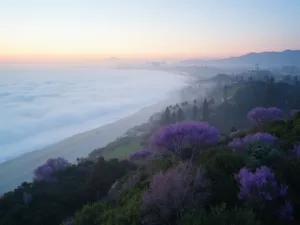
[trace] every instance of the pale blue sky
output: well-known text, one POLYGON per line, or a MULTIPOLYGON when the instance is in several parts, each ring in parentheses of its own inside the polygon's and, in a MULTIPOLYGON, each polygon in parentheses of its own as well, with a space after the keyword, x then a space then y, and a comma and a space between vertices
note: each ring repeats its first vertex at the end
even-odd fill
POLYGON ((292 49, 300 49, 300 0, 208 0, 204 1, 198 0, 112 0, 108 1, 96 0, 0 0, 0 59, 53 58, 59 59, 84 57, 89 58, 100 58, 113 56, 126 58, 154 58, 169 57, 173 58, 200 57, 219 57, 242 54, 251 51, 260 51, 292 49))

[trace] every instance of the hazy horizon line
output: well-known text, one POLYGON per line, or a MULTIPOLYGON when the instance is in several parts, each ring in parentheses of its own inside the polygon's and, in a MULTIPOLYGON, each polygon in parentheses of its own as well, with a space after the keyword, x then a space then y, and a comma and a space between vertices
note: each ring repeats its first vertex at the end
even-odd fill
POLYGON ((180 62, 186 60, 213 60, 230 58, 234 57, 238 57, 249 54, 258 53, 272 53, 290 51, 299 51, 300 49, 282 49, 284 50, 256 51, 251 51, 241 54, 235 54, 227 56, 219 56, 211 57, 207 56, 177 57, 159 57, 155 58, 131 57, 125 58, 127 57, 121 57, 115 56, 100 58, 99 59, 95 58, 85 58, 69 59, 67 58, 58 60, 53 58, 51 60, 48 56, 48 60, 39 58, 38 60, 31 58, 31 60, 9 59, 0 59, 0 65, 33 65, 31 64, 40 65, 44 64, 46 65, 53 64, 57 65, 64 64, 108 64, 117 62, 128 63, 142 63, 163 62, 167 61, 172 62, 180 62))

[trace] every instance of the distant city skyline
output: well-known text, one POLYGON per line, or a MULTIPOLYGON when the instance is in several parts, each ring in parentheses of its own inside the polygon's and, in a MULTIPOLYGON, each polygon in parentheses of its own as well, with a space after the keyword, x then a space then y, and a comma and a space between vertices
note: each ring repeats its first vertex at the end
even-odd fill
POLYGON ((300 49, 300 31, 297 26, 300 16, 300 1, 294 0, 281 1, 277 0, 266 0, 262 1, 248 0, 211 0, 207 1, 195 0, 182 1, 178 0, 117 0, 53 0, 49 1, 31 0, 24 1, 16 0, 0 0, 0 63, 13 62, 50 62, 97 61, 115 57, 121 59, 144 60, 167 59, 177 60, 193 58, 219 58, 242 55, 249 52, 280 51, 288 49, 300 49))

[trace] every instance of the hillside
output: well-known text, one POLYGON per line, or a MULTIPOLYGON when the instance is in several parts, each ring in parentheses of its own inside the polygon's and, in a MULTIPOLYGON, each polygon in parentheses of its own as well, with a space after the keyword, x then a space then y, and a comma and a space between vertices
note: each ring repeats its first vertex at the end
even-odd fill
POLYGON ((21 224, 40 225, 171 225, 217 225, 221 224, 270 225, 295 225, 300 223, 300 181, 298 175, 300 171, 300 121, 299 84, 277 83, 271 80, 266 82, 260 81, 249 81, 216 87, 214 95, 208 95, 206 100, 198 96, 168 107, 147 133, 120 138, 102 148, 94 150, 88 159, 82 159, 72 164, 61 158, 50 159, 35 170, 33 181, 23 183, 16 189, 5 194, 0 199, 0 225, 17 225, 21 224), (104 160, 103 156, 120 159, 104 160))
POLYGON ((202 60, 194 59, 186 60, 181 62, 182 64, 207 65, 217 65, 240 66, 249 66, 254 67, 257 63, 263 67, 274 66, 278 67, 283 66, 300 66, 300 50, 286 50, 281 52, 260 52, 256 53, 254 52, 239 56, 212 60, 202 60))

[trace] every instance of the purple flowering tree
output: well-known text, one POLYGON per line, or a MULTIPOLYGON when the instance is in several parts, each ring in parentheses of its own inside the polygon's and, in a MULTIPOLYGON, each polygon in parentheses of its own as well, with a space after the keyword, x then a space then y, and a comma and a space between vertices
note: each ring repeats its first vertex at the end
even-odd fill
POLYGON ((130 153, 129 160, 140 160, 145 159, 152 155, 154 153, 148 149, 144 148, 145 149, 142 149, 138 151, 134 152, 131 155, 130 153))
POLYGON ((261 142, 265 143, 270 144, 270 145, 275 143, 277 139, 276 137, 268 133, 254 133, 256 134, 251 134, 247 135, 243 138, 236 138, 227 145, 234 151, 236 151, 243 150, 247 145, 248 144, 252 142, 261 142))
POLYGON ((60 158, 55 158, 49 159, 42 165, 35 169, 34 174, 34 180, 37 181, 56 182, 57 180, 57 178, 53 175, 55 172, 63 170, 70 166, 70 163, 66 160, 62 158, 58 157, 60 158))
POLYGON ((153 224, 148 220, 155 220, 155 222, 163 221, 168 223, 173 224, 170 220, 175 217, 181 217, 184 210, 196 206, 202 206, 209 194, 207 190, 208 189, 209 182, 205 179, 204 172, 201 168, 194 167, 191 163, 180 163, 177 167, 171 168, 164 173, 160 172, 154 175, 151 180, 149 189, 142 195, 142 202, 147 212, 151 212, 145 218, 145 224, 153 224))
POLYGON ((281 109, 275 107, 265 108, 261 107, 257 107, 248 112, 247 116, 249 120, 253 121, 256 125, 262 129, 264 129, 266 125, 272 121, 280 119, 284 118, 283 117, 283 113, 281 109))
MULTIPOLYGON (((268 202, 272 201, 273 203, 281 197, 285 197, 287 194, 288 186, 286 185, 277 183, 275 178, 275 174, 271 170, 271 169, 265 166, 261 166, 263 167, 257 168, 254 173, 251 170, 244 167, 238 173, 234 175, 240 186, 240 190, 238 195, 239 199, 244 200, 248 203, 258 206, 259 210, 262 210, 266 208, 268 202)), ((292 215, 287 215, 287 213, 291 213, 294 211, 288 208, 289 205, 285 205, 280 209, 283 215, 284 214, 286 218, 290 217, 291 219, 292 215)))
POLYGON ((182 159, 182 153, 187 149, 192 149, 192 158, 204 148, 216 144, 219 139, 220 133, 215 127, 211 126, 207 123, 197 122, 182 122, 178 123, 169 125, 163 127, 155 133, 154 133, 150 139, 150 144, 151 148, 167 152, 171 152, 178 158, 182 159))

